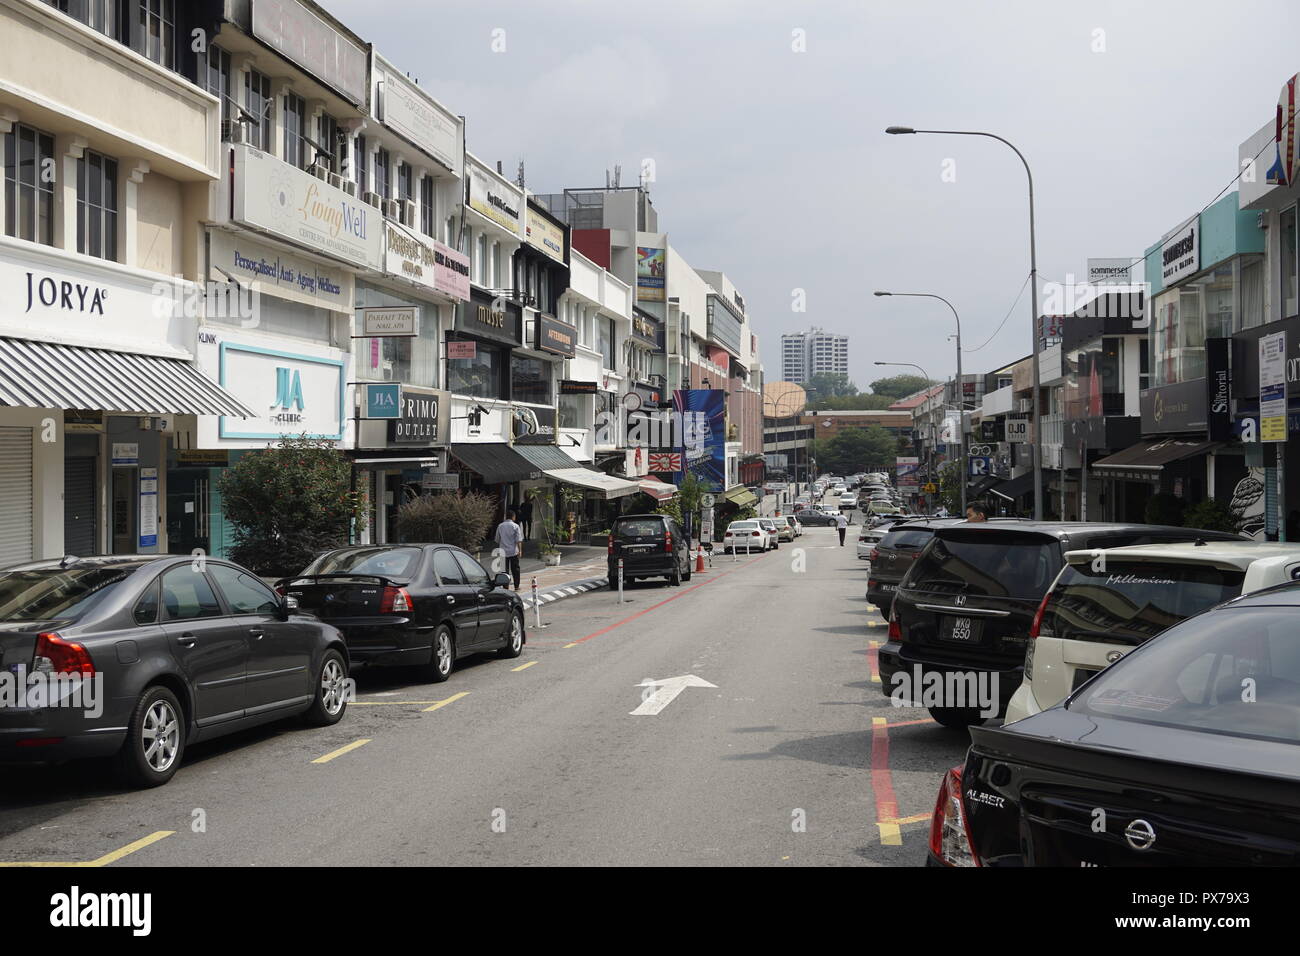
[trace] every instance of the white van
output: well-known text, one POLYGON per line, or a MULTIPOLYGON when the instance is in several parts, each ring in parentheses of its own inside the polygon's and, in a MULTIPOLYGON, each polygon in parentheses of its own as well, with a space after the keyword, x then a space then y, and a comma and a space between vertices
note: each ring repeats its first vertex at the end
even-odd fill
POLYGON ((1300 579, 1300 545, 1242 540, 1142 545, 1066 553, 1066 563, 1040 605, 1030 631, 1022 683, 1010 700, 1004 722, 1008 723, 1030 716, 1063 700, 1088 679, 1141 644, 1188 617, 1243 594, 1300 579))

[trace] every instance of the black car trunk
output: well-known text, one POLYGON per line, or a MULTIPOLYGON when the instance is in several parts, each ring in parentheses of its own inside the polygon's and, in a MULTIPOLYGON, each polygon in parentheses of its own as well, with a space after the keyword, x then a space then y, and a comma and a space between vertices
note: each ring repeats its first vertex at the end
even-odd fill
POLYGON ((337 573, 333 574, 307 575, 281 581, 278 586, 288 596, 296 598, 301 609, 310 611, 325 620, 382 618, 391 613, 391 601, 385 611, 385 589, 404 587, 409 582, 376 575, 337 573))
POLYGON ((665 546, 667 530, 665 523, 646 519, 635 519, 616 523, 612 530, 613 550, 611 556, 613 560, 623 559, 625 572, 630 572, 643 568, 661 567, 671 563, 671 553, 665 546))
MULTIPOLYGON (((1294 866, 1300 863, 1300 795, 1296 779, 1265 768, 1295 766, 1295 744, 1253 742, 1255 760, 1231 762, 1213 756, 1218 749, 1245 746, 1232 738, 1164 728, 1152 731, 1121 722, 1095 719, 1077 722, 1089 744, 991 728, 972 727, 973 744, 963 774, 963 793, 975 852, 986 865, 1115 866, 1294 866), (1205 754, 1204 760, 1174 761, 1164 754, 1205 754), (1133 742, 1135 736, 1146 741, 1138 750, 1120 750, 1119 741, 1133 742), (1094 737, 1109 742, 1106 747, 1092 744, 1094 737), (1146 758, 1143 753, 1160 753, 1165 759, 1146 758)), ((1072 715, 1061 714, 1056 732, 1070 738, 1075 732, 1065 728, 1072 715)))

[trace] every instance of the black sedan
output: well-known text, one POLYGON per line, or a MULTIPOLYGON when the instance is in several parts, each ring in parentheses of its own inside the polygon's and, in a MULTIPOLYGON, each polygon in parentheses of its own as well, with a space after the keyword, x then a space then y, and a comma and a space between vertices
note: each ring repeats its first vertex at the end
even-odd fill
POLYGON ((50 762, 83 757, 113 757, 123 781, 136 786, 161 786, 177 772, 187 745, 297 714, 317 726, 335 724, 344 714, 349 693, 347 649, 340 632, 310 616, 297 614, 293 602, 280 598, 251 572, 225 561, 146 555, 72 558, 19 565, 0 571, 0 762, 50 762))
POLYGON ((300 575, 278 581, 276 588, 343 632, 353 661, 375 665, 414 665, 420 667, 423 678, 431 682, 447 681, 458 658, 491 650, 504 659, 519 657, 526 639, 523 602, 510 588, 510 576, 502 572, 492 576, 471 554, 448 544, 357 545, 328 552, 317 557, 300 575))
POLYGON ((965 765, 948 771, 932 821, 930 863, 938 865, 1037 866, 1296 866, 1300 861, 1300 633, 1294 624, 1300 611, 1300 586, 1289 584, 1241 597, 1174 626, 1103 671, 1060 704, 999 729, 971 727, 972 743, 965 765))
POLYGON ((814 509, 804 509, 799 511, 795 515, 799 522, 806 527, 811 526, 835 526, 838 522, 838 515, 814 509))

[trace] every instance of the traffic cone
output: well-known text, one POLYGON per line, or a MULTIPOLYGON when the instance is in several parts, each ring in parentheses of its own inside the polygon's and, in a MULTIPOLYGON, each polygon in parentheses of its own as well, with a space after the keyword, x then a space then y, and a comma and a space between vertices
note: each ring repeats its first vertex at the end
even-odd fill
POLYGON ((696 551, 696 557, 695 572, 705 572, 704 555, 704 550, 702 546, 696 551))

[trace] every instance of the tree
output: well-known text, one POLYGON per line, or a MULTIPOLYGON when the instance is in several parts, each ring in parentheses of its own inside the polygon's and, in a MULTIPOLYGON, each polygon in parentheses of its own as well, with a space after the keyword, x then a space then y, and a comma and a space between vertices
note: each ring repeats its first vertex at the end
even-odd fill
POLYGON ((897 455, 898 443, 894 435, 880 425, 873 425, 867 428, 846 428, 840 431, 832 438, 816 440, 810 444, 810 454, 817 462, 821 469, 840 474, 848 474, 870 466, 893 465, 897 455))
POLYGON ((882 395, 896 401, 921 390, 935 383, 920 376, 904 374, 875 380, 871 383, 871 387, 873 395, 882 395))
POLYGON ((805 385, 805 390, 816 396, 817 400, 857 395, 859 390, 846 373, 819 372, 812 375, 805 385))
POLYGON ((887 396, 859 393, 851 396, 842 396, 816 400, 810 403, 810 407, 815 410, 885 410, 895 401, 887 396))
POLYGON ((279 576, 298 573, 320 552, 348 544, 352 527, 364 528, 364 511, 361 493, 351 491, 352 464, 328 441, 299 436, 282 438, 276 445, 244 455, 222 475, 218 482, 225 512, 234 527, 234 545, 230 552, 231 559, 262 575, 279 576))
POLYGON ((477 552, 496 516, 496 501, 480 493, 458 491, 413 497, 401 504, 397 513, 397 529, 403 541, 421 543, 449 543, 470 552, 477 552))

